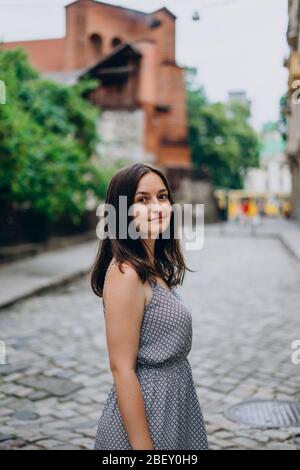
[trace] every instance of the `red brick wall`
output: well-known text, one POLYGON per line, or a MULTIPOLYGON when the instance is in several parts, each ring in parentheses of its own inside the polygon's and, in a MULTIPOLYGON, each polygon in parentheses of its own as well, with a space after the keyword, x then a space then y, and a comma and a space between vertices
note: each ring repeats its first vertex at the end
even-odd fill
POLYGON ((60 39, 38 40, 1 43, 0 46, 3 49, 13 49, 17 47, 21 47, 26 50, 29 56, 31 64, 42 72, 49 72, 63 70, 65 62, 65 37, 60 39))

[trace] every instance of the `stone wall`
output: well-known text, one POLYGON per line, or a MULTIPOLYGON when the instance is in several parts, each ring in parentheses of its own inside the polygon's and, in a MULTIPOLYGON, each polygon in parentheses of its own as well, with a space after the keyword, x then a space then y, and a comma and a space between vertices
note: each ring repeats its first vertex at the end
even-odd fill
POLYGON ((154 163, 155 159, 154 155, 146 152, 144 143, 145 137, 145 113, 141 108, 133 111, 122 110, 118 111, 103 110, 98 122, 98 131, 102 142, 99 144, 97 149, 102 162, 107 163, 114 162, 119 159, 124 159, 130 163, 154 163))
POLYGON ((187 204, 204 204, 204 223, 214 223, 218 221, 218 214, 217 201, 213 194, 213 187, 210 181, 206 180, 193 180, 188 177, 182 179, 179 189, 175 193, 176 197, 176 201, 187 204))

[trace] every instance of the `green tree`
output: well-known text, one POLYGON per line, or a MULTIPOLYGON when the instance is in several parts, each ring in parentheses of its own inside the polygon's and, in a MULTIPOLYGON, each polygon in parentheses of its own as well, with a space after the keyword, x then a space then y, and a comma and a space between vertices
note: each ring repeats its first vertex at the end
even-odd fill
POLYGON ((27 207, 38 213, 46 215, 49 220, 56 220, 65 214, 75 223, 79 222, 86 208, 88 193, 92 192, 97 198, 104 198, 107 175, 102 173, 93 161, 92 156, 99 140, 96 129, 96 121, 99 115, 99 110, 91 105, 82 95, 98 86, 98 81, 84 80, 71 87, 59 85, 49 80, 43 80, 38 72, 29 65, 27 53, 20 48, 8 51, 0 50, 0 78, 6 85, 7 95, 6 104, 0 105, 0 203, 10 202, 15 207, 27 207))
POLYGON ((248 106, 239 102, 231 102, 224 104, 220 102, 210 103, 203 88, 196 85, 196 76, 197 70, 193 68, 186 68, 186 87, 188 115, 189 143, 192 151, 193 167, 205 170, 210 176, 213 184, 219 187, 236 189, 243 187, 243 180, 248 168, 259 165, 259 138, 249 123, 250 111, 248 106))
POLYGON ((279 103, 279 116, 278 127, 284 141, 286 142, 287 140, 287 121, 286 112, 289 106, 288 99, 288 94, 287 92, 282 96, 281 97, 279 103))

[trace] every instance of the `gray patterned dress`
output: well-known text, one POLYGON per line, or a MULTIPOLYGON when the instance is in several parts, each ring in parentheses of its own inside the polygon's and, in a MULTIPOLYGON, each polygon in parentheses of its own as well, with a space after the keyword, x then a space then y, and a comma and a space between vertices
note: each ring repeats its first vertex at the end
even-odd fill
MULTIPOLYGON (((193 378, 191 367, 187 356, 191 349, 192 343, 192 312, 175 289, 169 290, 158 283, 150 281, 152 296, 150 302, 146 305, 140 333, 139 347, 136 364, 136 372, 143 394, 148 424, 154 448, 158 450, 208 450, 206 429, 193 378)), ((98 425, 94 446, 94 450, 131 450, 131 446, 121 418, 116 397, 115 383, 113 384, 107 397, 98 425)))

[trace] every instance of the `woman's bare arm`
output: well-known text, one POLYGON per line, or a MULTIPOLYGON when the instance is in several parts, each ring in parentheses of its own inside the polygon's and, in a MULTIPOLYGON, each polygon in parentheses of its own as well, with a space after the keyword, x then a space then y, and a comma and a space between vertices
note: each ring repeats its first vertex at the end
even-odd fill
POLYGON ((120 271, 117 265, 112 266, 106 277, 105 286, 105 322, 109 361, 115 385, 118 404, 124 427, 127 433, 132 449, 154 449, 148 426, 143 394, 135 370, 136 359, 138 351, 141 323, 143 318, 145 299, 143 285, 134 269, 130 266, 123 263, 122 269, 124 273, 120 271))

